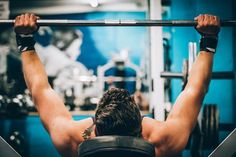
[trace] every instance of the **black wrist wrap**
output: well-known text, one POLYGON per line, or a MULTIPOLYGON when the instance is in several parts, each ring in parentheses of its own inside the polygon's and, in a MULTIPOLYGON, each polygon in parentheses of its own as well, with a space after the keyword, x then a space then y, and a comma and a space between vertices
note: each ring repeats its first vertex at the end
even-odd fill
POLYGON ((36 42, 35 43, 34 36, 32 34, 28 35, 23 35, 17 34, 16 36, 16 40, 19 52, 21 53, 25 51, 35 50, 34 46, 36 42))
POLYGON ((218 41, 218 37, 216 36, 202 36, 202 38, 200 40, 200 51, 204 51, 212 53, 215 53, 216 51, 216 49, 218 41))

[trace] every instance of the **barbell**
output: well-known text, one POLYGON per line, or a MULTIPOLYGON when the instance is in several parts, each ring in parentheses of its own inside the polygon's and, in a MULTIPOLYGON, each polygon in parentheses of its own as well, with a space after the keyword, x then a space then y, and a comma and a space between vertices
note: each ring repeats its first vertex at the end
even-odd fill
MULTIPOLYGON (((40 26, 181 26, 195 26, 197 25, 197 21, 189 20, 79 20, 59 19, 43 19, 41 20, 37 20, 37 24, 40 26)), ((221 26, 228 27, 235 27, 236 25, 236 20, 221 20, 221 26)), ((11 20, 0 20, 0 25, 2 25, 13 26, 15 21, 16 20, 9 19, 11 20)))
MULTIPOLYGON (((213 72, 212 75, 212 79, 234 79, 235 77, 234 72, 228 71, 224 71, 226 72, 213 72)), ((163 78, 172 78, 181 79, 185 79, 186 76, 184 76, 189 74, 186 74, 178 72, 173 72, 163 71, 165 72, 161 72, 160 76, 163 78)))

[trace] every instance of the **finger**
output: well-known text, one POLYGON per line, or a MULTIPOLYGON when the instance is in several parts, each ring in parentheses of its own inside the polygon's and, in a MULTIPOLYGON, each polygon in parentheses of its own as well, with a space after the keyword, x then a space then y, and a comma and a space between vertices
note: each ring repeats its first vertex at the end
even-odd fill
POLYGON ((20 16, 17 16, 15 19, 14 27, 15 25, 15 27, 19 25, 20 16))
POLYGON ((203 23, 204 17, 204 15, 200 15, 198 18, 198 23, 197 27, 199 30, 200 26, 201 28, 203 23))
POLYGON ((35 20, 33 16, 31 14, 30 19, 30 25, 29 23, 30 27, 34 27, 35 24, 35 20))
POLYGON ((23 14, 21 15, 20 16, 19 21, 19 25, 23 25, 24 23, 24 14, 23 14))
POLYGON ((213 16, 209 16, 209 25, 215 25, 216 27, 217 23, 216 25, 215 17, 213 16))
POLYGON ((215 28, 216 30, 219 29, 220 25, 220 24, 219 20, 217 16, 211 16, 211 23, 209 23, 213 26, 215 26, 214 30, 215 28))
POLYGON ((23 25, 24 15, 23 14, 18 16, 17 15, 16 19, 14 27, 15 27, 14 30, 16 32, 18 32, 22 26, 23 25))
POLYGON ((27 12, 24 16, 24 26, 28 26, 30 22, 30 14, 28 13, 27 12))
POLYGON ((30 20, 31 24, 32 22, 36 23, 37 19, 37 18, 34 14, 30 14, 30 20))
POLYGON ((198 21, 200 21, 202 18, 203 14, 200 14, 196 17, 194 18, 198 21))
POLYGON ((203 26, 205 26, 209 25, 210 21, 210 16, 206 14, 204 14, 203 22, 203 26))
POLYGON ((201 25, 203 25, 205 20, 205 15, 204 13, 201 17, 200 21, 201 25))
POLYGON ((30 25, 32 29, 32 31, 33 31, 37 30, 38 26, 37 28, 37 16, 36 16, 33 14, 31 14, 30 17, 30 25))
POLYGON ((198 29, 199 27, 199 21, 200 15, 199 15, 193 19, 197 22, 197 23, 195 27, 195 29, 198 29))

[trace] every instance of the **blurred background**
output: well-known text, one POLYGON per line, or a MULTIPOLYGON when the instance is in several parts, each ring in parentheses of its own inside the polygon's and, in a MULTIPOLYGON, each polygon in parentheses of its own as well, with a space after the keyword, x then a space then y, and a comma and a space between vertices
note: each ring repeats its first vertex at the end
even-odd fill
MULTIPOLYGON (((193 27, 116 27, 82 26, 80 27, 40 27, 35 37, 37 42, 35 47, 46 70, 50 84, 58 93, 64 101, 66 106, 76 120, 83 119, 94 115, 94 110, 99 99, 106 90, 112 87, 125 88, 133 95, 143 114, 163 121, 170 111, 177 97, 184 87, 186 79, 185 74, 186 68, 190 69, 199 46, 198 42, 200 37, 193 27), (173 72, 184 75, 180 78, 161 77, 162 72, 173 72)), ((66 19, 89 20, 144 20, 148 19, 171 20, 193 20, 197 15, 206 13, 216 15, 225 20, 236 19, 235 1, 231 0, 138 0, 45 0, 0 0, 0 19, 14 19, 17 15, 28 12, 37 14, 42 19, 66 19)), ((24 157, 59 156, 52 144, 49 136, 44 129, 41 123, 24 81, 21 68, 21 59, 16 46, 15 37, 12 27, 6 27, 0 26, 0 135, 14 147, 24 157)), ((213 79, 204 101, 203 108, 199 117, 199 123, 189 141, 188 145, 182 155, 187 156, 207 156, 235 127, 236 121, 235 82, 234 78, 226 78, 222 75, 221 79, 213 79), (206 110, 211 110, 211 114, 206 116, 206 110), (215 120, 207 126, 206 122, 210 121, 215 120)), ((235 71, 236 41, 236 27, 223 27, 219 35, 219 42, 213 68, 213 72, 229 72, 234 75, 235 71)))

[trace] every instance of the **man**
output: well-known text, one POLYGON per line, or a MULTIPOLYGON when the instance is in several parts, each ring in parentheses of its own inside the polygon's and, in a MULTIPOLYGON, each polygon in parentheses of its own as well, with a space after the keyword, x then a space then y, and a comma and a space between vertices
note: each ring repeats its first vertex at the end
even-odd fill
POLYGON ((156 156, 160 157, 165 156, 177 156, 184 148, 188 140, 190 134, 196 123, 198 114, 200 110, 202 102, 207 91, 211 76, 213 59, 217 44, 217 39, 220 28, 220 22, 218 17, 210 15, 201 15, 195 18, 199 24, 195 27, 202 36, 200 44, 200 52, 195 62, 192 67, 186 87, 179 96, 173 108, 166 121, 162 122, 146 117, 142 119, 139 110, 137 106, 127 91, 120 89, 112 89, 106 92, 99 103, 94 120, 90 118, 79 121, 74 121, 60 98, 52 89, 48 83, 47 77, 42 64, 39 59, 37 54, 34 49, 33 33, 37 31, 37 21, 38 17, 32 14, 24 14, 16 17, 15 26, 16 37, 18 45, 22 58, 24 75, 27 86, 31 93, 33 100, 36 105, 39 115, 55 146, 62 156, 67 157, 73 157, 77 156, 77 146, 86 139, 104 135, 127 135, 141 137, 155 145, 156 151, 156 156), (92 131, 90 136, 90 129, 92 131))

